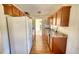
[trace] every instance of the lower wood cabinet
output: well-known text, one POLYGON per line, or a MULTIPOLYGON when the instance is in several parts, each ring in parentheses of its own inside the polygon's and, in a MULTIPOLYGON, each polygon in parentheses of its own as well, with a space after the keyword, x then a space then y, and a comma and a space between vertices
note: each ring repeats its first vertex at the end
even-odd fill
POLYGON ((66 47, 67 41, 67 37, 52 37, 50 40, 50 48, 53 54, 65 54, 66 52, 66 47))
POLYGON ((53 50, 52 41, 52 37, 50 37, 49 44, 50 50, 52 51, 53 50))

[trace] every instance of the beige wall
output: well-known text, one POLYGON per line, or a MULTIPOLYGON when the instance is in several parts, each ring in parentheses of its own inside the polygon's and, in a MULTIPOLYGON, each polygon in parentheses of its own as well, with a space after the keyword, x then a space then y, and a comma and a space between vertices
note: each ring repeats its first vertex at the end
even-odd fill
POLYGON ((0 52, 3 53, 9 53, 9 49, 8 40, 7 32, 6 23, 6 18, 5 18, 3 6, 0 4, 0 52))
POLYGON ((68 34, 67 47, 67 49, 66 53, 74 53, 72 54, 76 53, 79 53, 79 35, 78 37, 79 33, 79 5, 72 5, 71 10, 70 16, 69 27, 59 27, 59 29, 58 30, 63 32, 64 33, 68 34))
POLYGON ((3 15, 2 17, 3 13, 3 9, 1 8, 3 8, 1 4, 0 6, 0 52, 1 54, 3 50, 3 46, 2 41, 3 43, 2 38, 2 29, 1 25, 2 27, 2 21, 1 23, 2 19, 3 15))

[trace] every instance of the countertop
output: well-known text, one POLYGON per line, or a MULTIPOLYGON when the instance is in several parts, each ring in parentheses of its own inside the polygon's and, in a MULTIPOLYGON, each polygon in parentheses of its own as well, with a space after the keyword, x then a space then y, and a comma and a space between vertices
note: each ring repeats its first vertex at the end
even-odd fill
POLYGON ((45 29, 46 32, 47 30, 47 34, 51 36, 49 37, 67 37, 67 34, 62 33, 57 31, 57 32, 52 29, 45 29))
POLYGON ((58 32, 51 31, 50 36, 53 37, 67 37, 67 35, 62 33, 58 32))

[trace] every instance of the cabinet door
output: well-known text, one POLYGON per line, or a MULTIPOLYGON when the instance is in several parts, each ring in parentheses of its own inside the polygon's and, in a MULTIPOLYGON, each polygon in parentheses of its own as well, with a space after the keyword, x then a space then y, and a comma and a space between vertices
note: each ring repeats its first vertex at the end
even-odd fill
POLYGON ((48 34, 46 32, 43 36, 43 40, 44 38, 47 42, 49 44, 48 34))
POLYGON ((47 22, 48 25, 50 25, 50 17, 48 17, 47 22))
POLYGON ((53 45, 52 43, 53 47, 53 53, 58 54, 64 54, 66 52, 66 48, 67 38, 65 37, 55 37, 53 40, 53 45))
POLYGON ((23 14, 20 10, 19 12, 19 16, 23 16, 23 14))
POLYGON ((19 16, 19 11, 15 6, 11 6, 13 7, 13 16, 19 16))
POLYGON ((53 25, 57 25, 57 14, 56 12, 53 16, 53 25))
POLYGON ((62 10, 60 9, 57 13, 57 26, 60 26, 61 22, 61 16, 62 10))
POLYGON ((70 6, 64 6, 62 9, 62 17, 61 22, 61 26, 69 26, 69 22, 70 12, 70 6))
POLYGON ((4 13, 12 16, 12 5, 10 4, 3 4, 4 8, 4 13))
POLYGON ((50 20, 50 24, 53 25, 53 17, 51 17, 50 20))
POLYGON ((11 4, 3 4, 4 9, 4 13, 7 15, 14 16, 25 16, 26 14, 18 9, 19 8, 15 8, 17 7, 11 4))
POLYGON ((50 46, 51 52, 53 49, 53 45, 52 47, 53 41, 52 42, 53 38, 51 36, 50 41, 50 46))

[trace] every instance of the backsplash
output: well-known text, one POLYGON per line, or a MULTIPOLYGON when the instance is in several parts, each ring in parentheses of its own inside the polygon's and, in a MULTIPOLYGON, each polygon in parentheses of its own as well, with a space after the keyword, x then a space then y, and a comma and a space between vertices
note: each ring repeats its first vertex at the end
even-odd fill
POLYGON ((68 34, 69 32, 69 27, 58 27, 58 31, 64 33, 64 34, 68 34))

